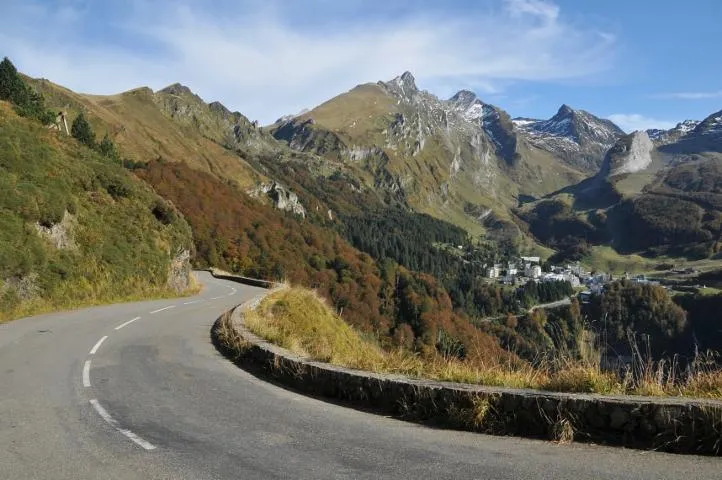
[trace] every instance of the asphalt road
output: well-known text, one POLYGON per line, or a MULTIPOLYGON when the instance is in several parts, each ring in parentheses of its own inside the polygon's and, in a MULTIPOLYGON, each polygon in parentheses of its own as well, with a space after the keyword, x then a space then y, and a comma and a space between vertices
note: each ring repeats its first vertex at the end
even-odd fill
POLYGON ((358 411, 294 394, 255 378, 220 356, 208 340, 212 323, 225 310, 262 292, 257 289, 202 276, 206 288, 198 297, 117 305, 35 317, 0 325, 0 479, 228 479, 289 478, 300 479, 349 478, 610 479, 720 479, 722 460, 584 445, 556 445, 552 443, 432 429, 358 411))

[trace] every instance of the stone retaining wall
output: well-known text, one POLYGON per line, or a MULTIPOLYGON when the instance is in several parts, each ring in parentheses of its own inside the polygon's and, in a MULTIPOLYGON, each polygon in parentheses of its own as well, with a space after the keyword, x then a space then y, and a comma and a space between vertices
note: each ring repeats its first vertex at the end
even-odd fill
POLYGON ((274 287, 275 283, 270 281, 235 275, 217 270, 212 268, 209 271, 213 277, 225 280, 232 281, 239 283, 262 288, 270 289, 274 287))
MULTIPOLYGON (((573 394, 439 382, 353 370, 305 359, 255 336, 243 326, 242 305, 218 319, 212 333, 213 340, 219 350, 238 364, 300 392, 347 402, 359 407, 412 420, 460 429, 500 435, 513 435, 562 441, 582 441, 673 452, 719 455, 722 439, 722 402, 714 401, 628 396, 607 396, 587 394, 573 394), (232 337, 218 335, 223 330, 233 332, 232 337)), ((246 303, 256 306, 261 297, 246 303)))

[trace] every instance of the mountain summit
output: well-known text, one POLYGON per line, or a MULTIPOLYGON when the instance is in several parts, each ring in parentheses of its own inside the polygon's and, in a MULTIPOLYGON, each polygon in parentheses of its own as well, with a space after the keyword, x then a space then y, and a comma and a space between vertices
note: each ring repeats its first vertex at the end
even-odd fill
POLYGON ((674 129, 665 133, 676 142, 661 146, 660 150, 672 153, 689 153, 722 152, 722 111, 717 111, 695 125, 692 121, 687 121, 680 124, 674 128, 681 130, 674 139, 674 129))
POLYGON ((381 84, 405 98, 409 98, 420 91, 419 90, 416 84, 414 76, 409 71, 405 71, 402 75, 396 77, 392 80, 388 82, 380 82, 381 84))
POLYGON ((524 135, 532 145, 547 151, 561 158, 572 166, 589 173, 597 171, 601 165, 605 154, 624 133, 619 127, 609 120, 603 119, 583 110, 576 110, 563 103, 554 116, 548 120, 534 121, 515 121, 515 125, 524 135))

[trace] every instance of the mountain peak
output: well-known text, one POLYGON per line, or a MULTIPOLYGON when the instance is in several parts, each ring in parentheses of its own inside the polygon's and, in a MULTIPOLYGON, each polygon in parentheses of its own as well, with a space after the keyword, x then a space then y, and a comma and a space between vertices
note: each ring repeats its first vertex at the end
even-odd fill
POLYGON ((398 76, 388 83, 401 90, 402 94, 409 94, 414 93, 419 91, 416 85, 414 76, 408 71, 405 71, 402 75, 398 76))
POLYGON ((470 105, 479 99, 475 93, 468 90, 461 90, 449 99, 451 102, 457 104, 470 105))
POLYGON ((556 116, 561 117, 566 117, 574 114, 575 110, 566 104, 562 104, 557 113, 556 116))
POLYGON ((223 114, 224 115, 231 115, 232 113, 221 103, 217 101, 213 101, 215 102, 212 102, 208 105, 211 111, 212 111, 223 114))
POLYGON ((410 82, 415 83, 415 78, 411 72, 409 71, 405 71, 400 77, 401 80, 405 82, 410 82))
POLYGON ((159 91, 161 92, 174 95, 194 95, 190 88, 179 83, 175 83, 168 86, 159 91))
POLYGON ((697 125, 695 127, 692 133, 696 135, 705 135, 714 134, 716 135, 722 133, 722 110, 710 115, 697 125))

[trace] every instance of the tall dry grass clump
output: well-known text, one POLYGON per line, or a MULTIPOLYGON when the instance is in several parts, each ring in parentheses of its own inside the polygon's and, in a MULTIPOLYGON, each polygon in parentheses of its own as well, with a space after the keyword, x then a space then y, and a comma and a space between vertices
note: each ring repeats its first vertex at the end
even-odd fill
POLYGON ((381 348, 365 339, 356 331, 331 311, 322 298, 313 291, 297 288, 288 288, 271 295, 261 302, 257 309, 244 311, 246 326, 254 333, 301 356, 346 367, 372 370, 373 371, 383 370, 386 362, 386 356, 381 348))

